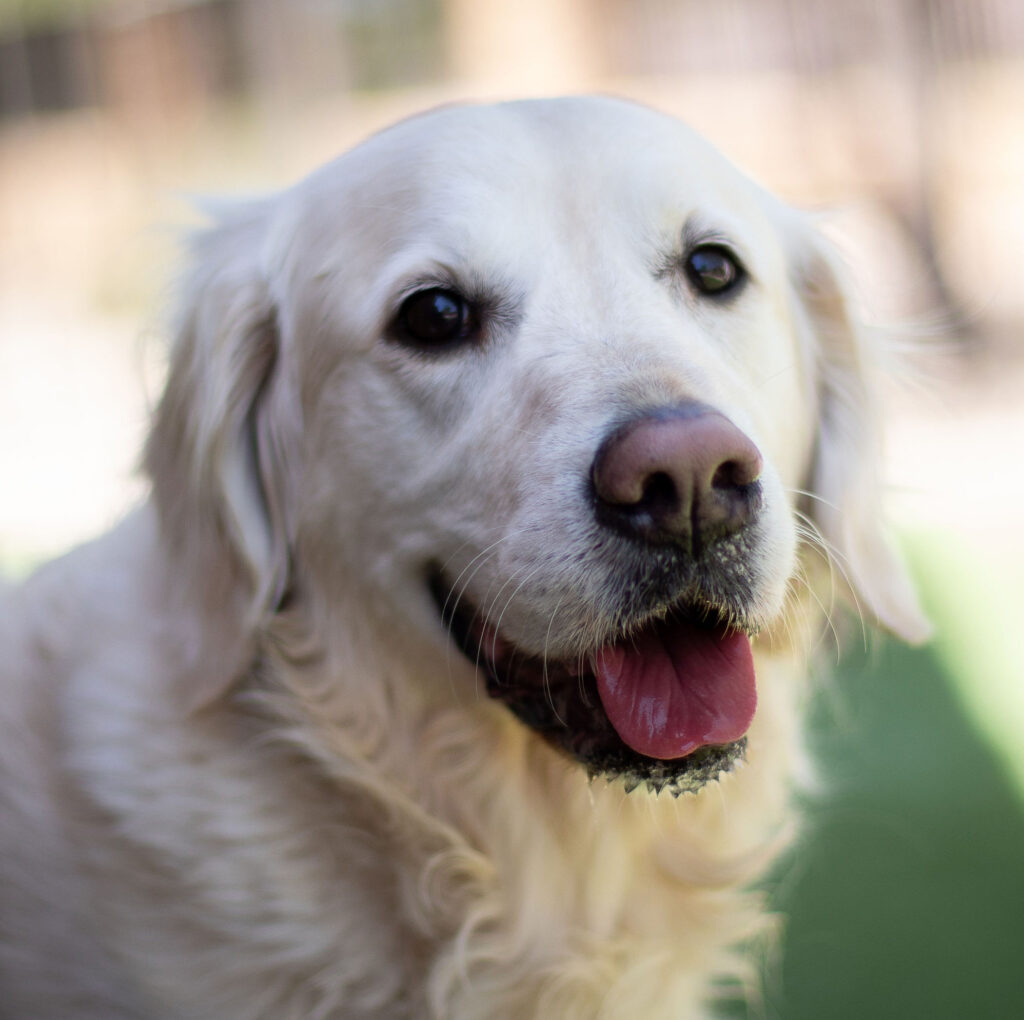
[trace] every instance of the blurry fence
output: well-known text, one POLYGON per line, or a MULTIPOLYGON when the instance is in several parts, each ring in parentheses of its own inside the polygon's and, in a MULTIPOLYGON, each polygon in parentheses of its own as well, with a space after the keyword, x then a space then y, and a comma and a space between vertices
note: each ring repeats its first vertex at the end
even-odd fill
POLYGON ((508 60, 525 77, 544 54, 553 27, 566 38, 561 58, 576 63, 584 55, 588 69, 604 78, 779 69, 811 75, 850 65, 897 65, 926 84, 930 68, 949 61, 983 61, 1024 55, 1024 4, 1011 0, 725 0, 711 4, 685 0, 302 0, 285 4, 270 0, 0 0, 0 118, 100 104, 187 104, 200 99, 277 91, 295 97, 342 89, 384 89, 425 84, 508 60), (539 32, 518 39, 515 28, 531 13, 539 32), (522 44, 518 50, 494 44, 503 39, 522 44))
POLYGON ((287 5, 268 0, 94 0, 90 3, 0 5, 0 116, 7 117, 88 106, 145 107, 158 118, 170 109, 218 99, 273 92, 294 98, 340 89, 401 87, 436 79, 445 73, 441 9, 432 0, 305 0, 287 5))

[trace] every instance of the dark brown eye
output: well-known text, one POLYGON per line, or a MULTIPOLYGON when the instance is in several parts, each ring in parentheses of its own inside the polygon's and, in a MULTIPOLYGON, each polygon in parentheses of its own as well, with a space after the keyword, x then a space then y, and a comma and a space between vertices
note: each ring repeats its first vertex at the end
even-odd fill
POLYGON ((733 255, 726 249, 717 245, 703 245, 692 250, 686 258, 685 267, 688 277, 700 292, 711 295, 721 295, 735 288, 745 277, 744 271, 733 255))
POLYGON ((476 319, 472 308, 466 300, 455 291, 439 288, 432 288, 412 294, 400 306, 397 322, 402 338, 423 347, 440 347, 473 338, 477 332, 476 319))

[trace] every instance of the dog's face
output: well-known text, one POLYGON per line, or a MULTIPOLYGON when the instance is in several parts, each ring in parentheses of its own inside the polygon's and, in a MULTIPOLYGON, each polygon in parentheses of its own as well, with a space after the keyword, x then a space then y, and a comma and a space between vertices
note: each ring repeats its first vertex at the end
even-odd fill
MULTIPOLYGON (((357 584, 428 641, 458 644, 466 684, 478 673, 519 718, 596 770, 686 788, 720 771, 737 755, 756 704, 750 638, 780 626, 798 563, 798 514, 808 488, 831 505, 862 483, 858 436, 867 404, 860 349, 827 262, 808 228, 680 124, 643 108, 608 100, 566 100, 441 111, 400 124, 211 236, 206 282, 183 331, 190 374, 204 357, 234 376, 215 385, 234 411, 169 460, 220 457, 209 469, 223 480, 219 514, 270 613, 285 590, 328 593, 357 584), (227 326, 202 324, 233 300, 227 326)), ((915 609, 899 585, 884 578, 879 599, 863 576, 899 569, 887 558, 874 521, 857 520, 854 538, 833 518, 819 521, 869 608, 895 627, 912 628, 915 609)), ((159 421, 151 455, 160 500, 162 475, 159 421)), ((172 375, 167 402, 188 382, 172 375)))

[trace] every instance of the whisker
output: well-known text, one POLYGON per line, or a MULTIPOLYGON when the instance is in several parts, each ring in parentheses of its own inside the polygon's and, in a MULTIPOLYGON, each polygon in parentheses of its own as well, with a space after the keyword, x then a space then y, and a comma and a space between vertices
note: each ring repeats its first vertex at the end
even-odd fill
MULTIPOLYGON (((450 641, 446 656, 449 675, 451 681, 451 650, 455 643, 452 629, 456 612, 471 582, 501 543, 523 534, 521 529, 503 535, 475 555, 462 569, 452 584, 442 607, 442 619, 447 621, 446 628, 450 641)), ((474 665, 479 674, 480 660, 480 649, 478 645, 474 665)), ((473 622, 477 619, 480 612, 479 607, 474 611, 473 622)), ((457 553, 445 560, 445 567, 449 564, 457 553)), ((468 543, 464 543, 459 549, 465 548, 468 543)))
POLYGON ((812 499, 838 512, 839 508, 836 504, 826 499, 819 494, 811 491, 793 487, 786 487, 785 491, 789 493, 812 499))
MULTIPOLYGON (((836 586, 835 571, 840 574, 854 603, 853 607, 860 626, 863 645, 866 649, 868 645, 867 625, 864 611, 848 569, 850 560, 826 538, 817 524, 811 517, 799 510, 793 509, 798 522, 797 527, 797 534, 806 544, 819 551, 828 566, 832 605, 834 606, 836 586)), ((808 592, 814 593, 808 580, 807 585, 808 592)), ((836 632, 830 618, 830 626, 836 632)))
MULTIPOLYGON (((494 624, 495 640, 496 641, 503 617, 518 593, 529 580, 546 565, 542 563, 536 566, 525 576, 512 593, 506 600, 497 620, 494 624)), ((509 584, 515 581, 517 575, 512 575, 499 590, 485 615, 490 618, 494 606, 501 594, 509 584)), ((493 647, 496 653, 496 643, 493 647)))
MULTIPOLYGON (((795 579, 818 605, 824 617, 827 627, 827 631, 831 631, 838 662, 838 655, 841 644, 839 633, 834 620, 834 599, 827 607, 822 601, 811 584, 804 568, 802 566, 798 569, 795 579)), ((823 637, 826 630, 823 630, 810 652, 815 652, 823 637)), ((793 635, 790 631, 789 635, 792 640, 793 635)))
MULTIPOLYGON (((464 567, 453 581, 442 610, 443 615, 448 616, 448 604, 466 573, 476 564, 476 568, 459 591, 455 602, 452 607, 452 614, 457 609, 458 603, 472 579, 484 564, 488 556, 503 542, 518 536, 521 532, 505 533, 488 546, 476 554, 464 567)), ((442 572, 457 554, 470 543, 465 542, 458 551, 448 558, 442 568, 442 572)))
POLYGON ((582 651, 578 653, 576 660, 578 693, 584 705, 589 708, 593 707, 586 689, 585 678, 585 673, 590 664, 585 661, 585 655, 582 651))
POLYGON ((554 703, 548 670, 548 649, 550 641, 551 630, 558 612, 566 593, 562 593, 549 617, 549 621, 545 636, 542 657, 542 682, 546 698, 556 718, 564 726, 568 725, 566 720, 562 719, 554 703))

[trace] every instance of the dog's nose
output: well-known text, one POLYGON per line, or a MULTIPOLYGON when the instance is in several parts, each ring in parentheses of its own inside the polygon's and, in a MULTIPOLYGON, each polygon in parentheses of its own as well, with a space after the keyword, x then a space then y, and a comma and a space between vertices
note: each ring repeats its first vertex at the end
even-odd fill
POLYGON ((752 519, 760 504, 762 458, 755 444, 725 416, 704 404, 690 403, 644 413, 614 431, 602 444, 594 460, 591 475, 598 519, 622 532, 648 542, 681 544, 696 553, 715 541, 736 532, 752 519))

